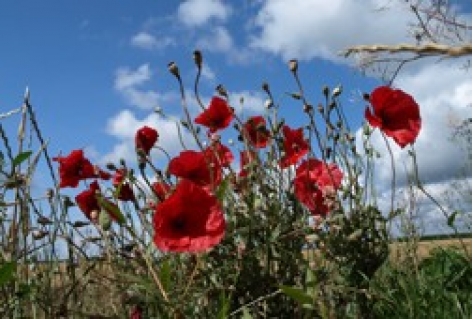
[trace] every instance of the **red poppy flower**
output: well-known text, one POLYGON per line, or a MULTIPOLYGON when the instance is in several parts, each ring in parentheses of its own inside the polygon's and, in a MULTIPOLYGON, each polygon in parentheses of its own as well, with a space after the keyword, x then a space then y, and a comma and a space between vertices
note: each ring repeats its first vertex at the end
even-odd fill
POLYGON ((336 190, 341 186, 343 174, 335 163, 325 163, 317 159, 308 159, 299 166, 296 171, 296 177, 294 181, 295 195, 301 203, 307 207, 313 215, 325 215, 329 212, 336 190))
MULTIPOLYGON (((78 194, 75 198, 77 204, 80 210, 85 214, 88 219, 92 220, 91 215, 93 211, 100 212, 102 208, 99 201, 100 191, 99 185, 97 181, 93 181, 88 187, 90 188, 78 194)), ((110 216, 114 221, 118 221, 119 217, 114 212, 119 210, 116 204, 108 200, 103 199, 104 208, 110 216)))
POLYGON ((300 159, 308 153, 309 149, 309 145, 304 137, 303 128, 293 130, 289 126, 285 125, 282 130, 284 139, 283 141, 284 155, 281 159, 279 163, 280 167, 283 168, 296 164, 300 159))
POLYGON ((221 166, 219 164, 213 157, 206 157, 206 153, 191 150, 181 151, 178 157, 173 158, 170 162, 168 168, 169 173, 178 177, 188 179, 201 186, 210 186, 213 188, 221 182, 222 178, 221 166))
POLYGON ((218 130, 224 129, 229 126, 233 118, 233 111, 228 104, 227 101, 219 97, 213 97, 207 109, 205 110, 195 118, 194 122, 202 125, 209 128, 209 130, 212 134, 218 130))
POLYGON ((319 187, 331 187, 335 189, 339 188, 341 185, 343 177, 343 174, 336 164, 332 163, 325 163, 319 160, 314 158, 310 158, 303 162, 299 165, 296 171, 296 175, 308 175, 312 180, 316 181, 319 187))
POLYGON ((167 197, 171 190, 171 186, 165 182, 163 181, 157 181, 152 184, 153 191, 160 201, 163 201, 167 197))
POLYGON ((263 116, 255 116, 250 118, 249 118, 243 127, 243 138, 247 140, 252 146, 259 148, 263 148, 267 146, 269 142, 270 138, 270 133, 266 127, 266 122, 263 116))
POLYGON ((244 151, 240 151, 240 167, 241 169, 239 173, 239 177, 245 178, 248 174, 248 171, 250 164, 256 160, 257 156, 255 152, 248 150, 244 151))
POLYGON ((110 179, 110 174, 101 170, 97 167, 92 165, 90 161, 86 158, 84 156, 83 150, 73 150, 68 156, 64 157, 59 156, 53 158, 53 161, 57 161, 59 163, 59 167, 60 183, 59 187, 77 187, 80 180, 91 178, 95 178, 110 179))
POLYGON ((419 106, 412 96, 400 90, 393 89, 384 85, 375 89, 370 96, 373 114, 367 106, 364 116, 371 126, 378 128, 391 138, 402 148, 409 144, 414 143, 418 135, 421 128, 421 120, 419 106))
POLYGON ((204 150, 204 153, 207 158, 213 158, 219 165, 223 167, 227 167, 230 166, 234 159, 234 157, 230 149, 219 141, 215 141, 204 150))
POLYGON ((97 181, 93 181, 88 187, 90 188, 80 193, 75 197, 77 205, 82 212, 86 215, 88 219, 91 219, 91 214, 93 211, 100 212, 100 207, 97 198, 97 194, 100 190, 99 185, 97 181))
POLYGON ((324 199, 322 190, 318 187, 316 182, 307 175, 303 174, 296 177, 294 181, 294 192, 297 199, 314 215, 326 215, 329 211, 328 207, 324 203, 324 199))
POLYGON ((225 232, 225 221, 223 213, 216 197, 210 194, 200 187, 189 180, 182 179, 177 186, 175 191, 163 202, 158 204, 153 217, 154 237, 154 243, 161 251, 180 252, 199 252, 204 251, 213 247, 219 243, 223 237, 225 232))
POLYGON ((136 133, 135 138, 135 146, 136 150, 142 150, 145 154, 149 154, 151 149, 157 141, 158 137, 158 132, 154 129, 150 127, 146 126, 141 127, 136 133))
POLYGON ((126 177, 127 173, 127 172, 126 168, 125 170, 124 168, 116 170, 112 182, 113 185, 116 189, 118 191, 117 196, 118 199, 124 201, 133 201, 135 198, 133 190, 129 183, 124 181, 126 177))

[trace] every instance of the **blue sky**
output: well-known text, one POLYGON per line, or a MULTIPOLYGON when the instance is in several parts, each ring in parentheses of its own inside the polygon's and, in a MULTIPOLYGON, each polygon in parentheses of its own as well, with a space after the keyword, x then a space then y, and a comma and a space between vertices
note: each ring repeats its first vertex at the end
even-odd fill
MULTIPOLYGON (((187 89, 191 90, 195 71, 191 53, 198 48, 204 53, 205 65, 201 88, 202 97, 206 102, 213 95, 216 85, 222 83, 230 93, 234 105, 243 96, 245 102, 244 115, 262 113, 265 96, 260 89, 262 82, 267 81, 278 97, 297 89, 285 63, 292 58, 299 58, 302 80, 314 105, 322 101, 321 88, 325 85, 332 87, 342 83, 344 90, 344 105, 355 130, 360 126, 365 105, 359 92, 369 92, 382 82, 374 76, 362 76, 354 66, 357 61, 342 58, 338 53, 351 45, 361 44, 413 42, 408 25, 415 18, 403 1, 283 0, 228 1, 208 0, 166 1, 85 1, 55 0, 47 1, 19 0, 0 3, 0 114, 20 106, 26 86, 30 87, 31 97, 44 137, 50 140, 49 150, 52 155, 82 147, 95 162, 115 161, 122 157, 132 161, 134 157, 132 139, 136 129, 145 123, 158 129, 162 146, 174 152, 179 151, 173 123, 154 114, 154 107, 160 107, 170 117, 181 117, 177 83, 167 70, 167 64, 174 60, 180 67, 187 89)), ((447 139, 447 119, 463 118, 471 114, 472 88, 471 70, 462 69, 463 61, 427 61, 405 67, 394 84, 412 94, 420 104, 424 118, 424 129, 416 145, 421 151, 422 176, 435 187, 442 188, 445 182, 456 178, 463 161, 462 156, 452 157, 459 148, 447 139)), ((284 97, 281 102, 284 117, 296 126, 304 118, 300 105, 284 97)), ((471 21, 471 2, 460 1, 461 18, 471 21)), ((385 157, 380 164, 381 185, 388 185, 389 173, 385 157)), ((397 161, 401 172, 405 168, 406 152, 396 151, 397 161)), ((19 118, 8 118, 4 125, 13 128, 19 118)), ((380 140, 373 140, 375 144, 382 146, 380 140)))

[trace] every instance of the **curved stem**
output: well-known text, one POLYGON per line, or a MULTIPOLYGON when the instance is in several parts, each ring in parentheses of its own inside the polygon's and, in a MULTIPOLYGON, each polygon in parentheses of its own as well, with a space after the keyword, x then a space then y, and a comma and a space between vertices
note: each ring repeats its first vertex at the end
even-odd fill
POLYGON ((383 132, 382 135, 386 145, 389 152, 391 163, 392 178, 391 183, 391 200, 390 213, 392 213, 394 209, 395 196, 396 180, 396 172, 394 156, 386 135, 383 132))

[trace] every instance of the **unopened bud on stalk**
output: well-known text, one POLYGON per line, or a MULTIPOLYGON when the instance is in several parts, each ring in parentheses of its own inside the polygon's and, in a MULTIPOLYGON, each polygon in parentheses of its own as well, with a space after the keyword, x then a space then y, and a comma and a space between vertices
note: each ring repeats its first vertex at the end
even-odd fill
POLYGON ((227 98, 228 98, 228 94, 226 89, 225 88, 222 84, 219 84, 216 88, 216 90, 218 94, 227 98))
POLYGON ((306 113, 310 113, 314 110, 313 109, 312 105, 308 104, 305 104, 303 108, 303 111, 306 113))
POLYGON ((176 63, 172 61, 173 62, 168 63, 168 68, 169 72, 178 78, 180 77, 179 71, 178 67, 176 63))
POLYGON ((48 233, 48 232, 41 230, 35 230, 32 232, 32 236, 34 240, 39 240, 45 237, 48 233))
POLYGON ((318 104, 318 111, 320 114, 324 114, 324 108, 322 104, 318 104))
POLYGON ((54 190, 50 188, 48 188, 46 192, 46 197, 49 201, 50 200, 53 198, 54 194, 54 190))
POLYGON ((69 196, 64 196, 63 203, 65 208, 68 209, 70 207, 75 206, 75 203, 71 200, 69 196))
POLYGON ((335 97, 339 96, 342 92, 342 86, 340 85, 338 86, 337 87, 333 89, 332 94, 333 97, 335 97))
POLYGON ((369 126, 368 125, 364 125, 363 130, 363 134, 367 136, 370 136, 371 132, 371 130, 369 126))
POLYGON ((108 170, 115 171, 117 170, 117 168, 114 163, 109 162, 109 163, 106 164, 106 167, 108 170))
POLYGON ((328 147, 327 149, 326 147, 326 157, 329 158, 330 157, 332 153, 332 149, 328 147))
POLYGON ((298 61, 296 59, 292 59, 288 62, 288 66, 290 70, 292 73, 296 73, 298 69, 298 61))
POLYGON ((273 101, 270 99, 268 99, 266 100, 264 105, 266 109, 269 109, 273 107, 273 101))
POLYGON ((201 51, 197 50, 196 49, 193 53, 193 58, 196 65, 199 69, 201 69, 203 60, 201 51))
POLYGON ((262 90, 266 92, 268 94, 270 94, 270 91, 269 86, 267 82, 263 82, 262 85, 262 90))
POLYGON ((52 224, 52 221, 48 218, 44 216, 40 215, 42 216, 39 216, 37 220, 38 224, 43 225, 48 225, 52 224))
POLYGON ((324 86, 322 91, 325 97, 326 95, 326 98, 329 94, 329 88, 328 86, 324 86))

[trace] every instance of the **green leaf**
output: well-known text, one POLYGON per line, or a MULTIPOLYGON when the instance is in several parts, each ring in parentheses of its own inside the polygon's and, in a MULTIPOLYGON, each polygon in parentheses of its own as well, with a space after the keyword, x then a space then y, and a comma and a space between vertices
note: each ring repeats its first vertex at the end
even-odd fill
POLYGON ((0 286, 1 286, 13 279, 16 271, 16 263, 14 262, 6 262, 0 266, 0 286))
POLYGON ((447 220, 447 224, 449 227, 453 227, 456 216, 458 213, 458 211, 454 211, 448 218, 447 220))
POLYGON ((219 202, 223 202, 226 192, 229 186, 229 178, 225 178, 220 184, 216 192, 216 196, 219 202))
POLYGON ((168 259, 161 261, 161 265, 159 275, 160 280, 165 291, 169 291, 171 287, 171 270, 170 261, 171 260, 168 259))
POLYGON ((17 155, 13 160, 12 164, 13 166, 17 166, 21 164, 23 162, 30 157, 33 152, 31 151, 26 151, 17 155))
POLYGON ((101 208, 105 210, 109 215, 113 216, 120 225, 124 224, 126 220, 125 217, 118 206, 113 203, 106 200, 100 196, 98 198, 98 202, 101 208))
POLYGON ((228 318, 228 313, 230 304, 229 303, 229 299, 226 297, 224 292, 222 292, 220 296, 220 301, 221 305, 217 318, 220 319, 224 319, 228 318))
POLYGON ((279 288, 281 289, 284 294, 296 301, 300 304, 303 305, 312 305, 313 301, 313 298, 304 291, 303 289, 294 287, 285 286, 281 285, 279 288))

